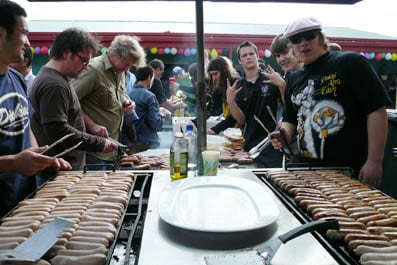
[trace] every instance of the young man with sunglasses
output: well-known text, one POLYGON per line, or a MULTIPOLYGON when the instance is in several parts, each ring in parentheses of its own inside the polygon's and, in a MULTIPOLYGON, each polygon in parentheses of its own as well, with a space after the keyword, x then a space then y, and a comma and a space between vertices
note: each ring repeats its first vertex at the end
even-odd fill
MULTIPOLYGON (((298 146, 300 161, 309 163, 313 166, 324 166, 349 167, 353 169, 353 175, 372 186, 379 186, 382 175, 382 163, 387 132, 387 122, 386 107, 390 102, 383 84, 374 70, 365 57, 353 52, 328 52, 327 47, 327 41, 319 21, 314 18, 307 17, 294 20, 285 30, 284 35, 292 44, 295 55, 304 63, 303 67, 297 71, 291 73, 286 84, 286 103, 282 126, 288 142, 292 143, 296 138, 298 146)), ((273 146, 278 149, 286 145, 279 133, 273 133, 271 137, 273 146)))
POLYGON ((117 145, 104 138, 96 136, 86 133, 86 129, 83 118, 80 104, 77 95, 70 85, 69 78, 76 78, 87 68, 91 55, 95 53, 97 48, 97 42, 89 32, 76 28, 69 28, 58 34, 54 42, 50 51, 50 59, 45 66, 42 67, 33 84, 30 100, 35 111, 31 121, 33 131, 37 137, 39 144, 50 144, 60 138, 71 133, 75 134, 64 141, 64 145, 54 148, 53 153, 57 153, 68 147, 72 146, 83 140, 83 142, 77 149, 63 156, 65 160, 70 162, 74 170, 81 170, 85 165, 85 151, 110 152, 117 149, 117 145))

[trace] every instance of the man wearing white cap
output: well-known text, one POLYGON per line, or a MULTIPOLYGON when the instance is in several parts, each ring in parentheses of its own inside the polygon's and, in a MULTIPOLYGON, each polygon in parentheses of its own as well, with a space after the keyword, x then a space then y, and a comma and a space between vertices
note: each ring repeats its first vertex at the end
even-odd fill
MULTIPOLYGON (((286 86, 286 103, 282 126, 288 142, 292 144, 293 138, 297 140, 300 160, 315 166, 347 166, 353 168, 353 175, 372 186, 379 186, 382 176, 382 163, 387 132, 387 122, 386 107, 390 102, 383 84, 366 58, 357 53, 351 52, 344 52, 336 53, 327 51, 327 41, 319 21, 311 17, 298 19, 287 26, 284 35, 292 43, 294 52, 305 65, 297 71, 291 73, 286 86)), ((271 137, 273 146, 278 149, 285 145, 279 133, 273 133, 271 137)))

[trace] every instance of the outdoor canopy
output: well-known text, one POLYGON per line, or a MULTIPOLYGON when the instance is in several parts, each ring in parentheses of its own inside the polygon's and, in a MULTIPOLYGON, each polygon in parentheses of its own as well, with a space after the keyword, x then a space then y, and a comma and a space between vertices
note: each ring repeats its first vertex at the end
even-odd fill
MULTIPOLYGON (((197 132, 197 165, 198 175, 203 175, 203 166, 201 154, 202 151, 206 150, 207 146, 206 141, 206 135, 207 131, 206 124, 207 115, 206 108, 206 91, 204 67, 204 33, 203 0, 195 0, 196 8, 196 36, 197 62, 198 70, 197 75, 198 80, 197 85, 197 118, 196 122, 197 132)), ((260 1, 252 0, 208 0, 211 2, 260 2, 301 3, 324 4, 353 4, 362 0, 258 0, 260 1)), ((64 2, 75 1, 77 0, 27 0, 31 2, 64 2)), ((88 2, 93 2, 116 1, 116 0, 91 0, 88 2)), ((126 1, 133 2, 136 0, 117 0, 119 1, 126 1)), ((168 0, 171 1, 188 1, 186 0, 168 0)), ((76 1, 84 2, 89 0, 78 0, 76 1)), ((145 0, 148 1, 157 1, 155 0, 145 0)))

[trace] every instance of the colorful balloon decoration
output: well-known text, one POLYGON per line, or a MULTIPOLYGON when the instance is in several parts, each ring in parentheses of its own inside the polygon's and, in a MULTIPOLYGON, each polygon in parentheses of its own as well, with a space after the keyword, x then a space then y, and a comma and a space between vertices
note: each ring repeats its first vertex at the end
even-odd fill
POLYGON ((38 54, 40 54, 41 50, 41 48, 39 47, 35 47, 35 52, 33 53, 38 54))
POLYGON ((48 54, 48 47, 43 46, 42 48, 41 46, 40 52, 41 54, 46 55, 48 54))
POLYGON ((150 53, 153 54, 157 54, 158 52, 158 48, 154 47, 153 46, 150 50, 150 53))
POLYGON ((386 52, 384 59, 389 61, 390 59, 391 61, 392 55, 389 51, 387 54, 386 52))
POLYGON ((272 54, 270 50, 266 49, 265 52, 265 57, 269 58, 269 56, 270 58, 272 54))
POLYGON ((158 50, 158 54, 161 55, 165 54, 164 53, 164 49, 163 48, 159 48, 158 50))
POLYGON ((221 48, 218 48, 217 51, 218 55, 222 55, 223 51, 221 48))
POLYGON ((178 54, 181 55, 185 54, 184 53, 184 49, 183 48, 179 48, 178 50, 178 54))
POLYGON ((258 56, 261 58, 265 56, 265 54, 264 50, 261 50, 261 48, 258 52, 258 56))
POLYGON ((107 47, 103 47, 100 49, 100 53, 103 54, 107 51, 107 47))
POLYGON ((179 51, 175 48, 171 48, 170 52, 172 55, 176 55, 178 52, 179 51))
POLYGON ((375 60, 378 61, 380 61, 382 58, 382 53, 377 53, 375 56, 375 60))
POLYGON ((397 53, 392 53, 391 60, 393 61, 397 61, 397 53))
POLYGON ((197 52, 196 48, 192 48, 190 49, 191 55, 195 55, 197 52))
POLYGON ((166 54, 170 54, 170 48, 164 48, 164 53, 166 54))
POLYGON ((218 53, 216 49, 214 48, 213 48, 210 53, 211 58, 216 58, 218 55, 218 53))
POLYGON ((32 54, 36 53, 35 52, 35 48, 31 46, 30 47, 32 54))
POLYGON ((186 48, 184 51, 184 55, 186 56, 190 56, 191 54, 191 52, 189 48, 186 48))

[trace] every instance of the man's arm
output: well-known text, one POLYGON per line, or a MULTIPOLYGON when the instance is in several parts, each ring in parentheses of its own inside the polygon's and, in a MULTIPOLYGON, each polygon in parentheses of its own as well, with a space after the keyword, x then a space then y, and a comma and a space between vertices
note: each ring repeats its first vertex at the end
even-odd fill
POLYGON ((8 155, 0 156, 0 172, 14 172, 19 173, 26 176, 31 176, 35 174, 40 171, 52 166, 56 163, 56 159, 48 156, 42 155, 40 154, 48 147, 42 147, 38 148, 30 148, 23 151, 14 155, 8 155))
POLYGON ((83 117, 87 130, 93 134, 99 136, 106 138, 110 137, 109 136, 108 132, 106 127, 97 124, 82 110, 83 117))
POLYGON ((359 179, 371 185, 376 187, 380 185, 383 171, 382 166, 387 135, 387 127, 388 123, 387 118, 386 108, 384 106, 367 115, 368 148, 367 160, 361 169, 359 173, 359 179))

